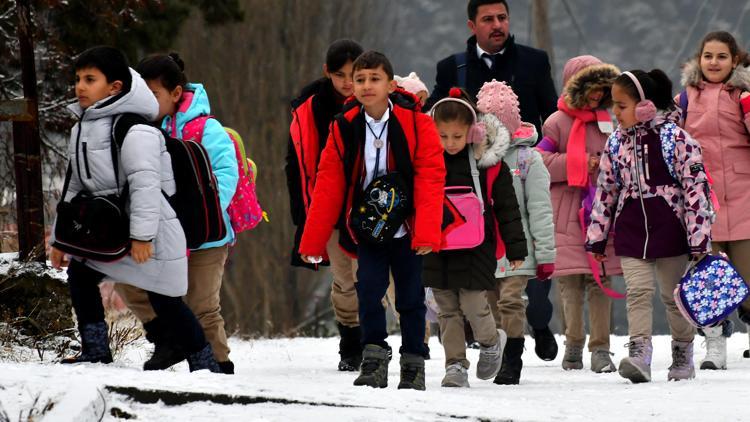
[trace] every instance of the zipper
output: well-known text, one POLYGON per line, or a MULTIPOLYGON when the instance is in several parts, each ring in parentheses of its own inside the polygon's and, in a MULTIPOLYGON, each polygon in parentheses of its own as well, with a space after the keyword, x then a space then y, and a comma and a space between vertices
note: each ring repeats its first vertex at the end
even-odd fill
POLYGON ((649 239, 648 221, 643 194, 641 185, 640 174, 640 162, 638 158, 638 136, 636 130, 635 135, 635 141, 634 143, 635 147, 633 151, 637 183, 640 203, 644 219, 645 239, 643 250, 643 260, 648 259, 646 258, 649 239))
POLYGON ((647 182, 650 181, 649 163, 648 150, 648 144, 643 145, 644 151, 644 155, 643 164, 645 171, 645 178, 647 182))
POLYGON ((85 110, 84 110, 78 122, 78 131, 76 139, 76 166, 77 174, 82 186, 84 186, 83 180, 81 174, 80 158, 79 151, 80 143, 82 128, 82 121, 85 114, 85 110))
POLYGON ((84 166, 86 173, 87 178, 90 179, 92 178, 89 165, 89 161, 87 155, 87 142, 83 141, 85 142, 82 142, 82 149, 84 164, 84 166))

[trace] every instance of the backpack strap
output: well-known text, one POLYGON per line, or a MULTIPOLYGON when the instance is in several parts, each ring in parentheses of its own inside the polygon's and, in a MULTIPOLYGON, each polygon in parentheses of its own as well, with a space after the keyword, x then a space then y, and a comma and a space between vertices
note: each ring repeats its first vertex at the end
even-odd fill
POLYGON ((523 183, 527 179, 529 163, 531 156, 529 148, 530 147, 524 146, 519 149, 517 157, 517 164, 520 175, 521 180, 523 183))
POLYGON ((485 210, 480 180, 479 179, 479 172, 477 166, 476 160, 474 156, 473 146, 470 144, 468 154, 471 171, 475 192, 477 195, 480 202, 480 207, 483 214, 485 210))
POLYGON ((456 66, 456 78, 457 86, 466 89, 467 77, 467 52, 462 52, 454 55, 456 66))
POLYGON ((607 147, 613 174, 615 178, 616 184, 620 189, 622 186, 619 169, 619 165, 616 159, 619 152, 620 146, 620 139, 617 134, 619 133, 616 129, 610 136, 607 142, 607 147))
MULTIPOLYGON (((206 124, 208 120, 215 117, 211 115, 201 115, 185 123, 182 130, 181 139, 184 140, 192 140, 201 144, 206 124)), ((176 119, 172 119, 172 137, 179 138, 176 134, 176 119)))
POLYGON ((677 125, 671 122, 670 122, 663 125, 660 129, 660 139, 663 159, 670 175, 679 186, 680 183, 676 173, 675 164, 675 153, 676 145, 675 140, 678 129, 677 125))
POLYGON ((139 124, 150 125, 147 119, 140 115, 132 113, 125 113, 114 117, 113 117, 110 149, 117 188, 120 192, 119 175, 119 156, 118 152, 122 148, 125 138, 132 127, 139 124))
POLYGON ((688 95, 686 90, 681 91, 681 92, 679 96, 679 106, 682 111, 681 115, 682 123, 686 122, 688 111, 688 95))

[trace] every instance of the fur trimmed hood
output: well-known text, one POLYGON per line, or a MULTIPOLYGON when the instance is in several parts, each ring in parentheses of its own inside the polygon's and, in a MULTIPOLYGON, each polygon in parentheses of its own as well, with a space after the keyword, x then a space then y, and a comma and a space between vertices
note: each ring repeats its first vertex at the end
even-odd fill
POLYGON ((483 125, 486 132, 485 136, 481 143, 474 146, 474 154, 479 168, 488 168, 498 163, 502 160, 509 148, 511 139, 510 134, 497 117, 492 114, 478 113, 478 124, 483 125))
MULTIPOLYGON (((681 83, 683 87, 694 87, 699 88, 704 81, 701 69, 697 59, 692 59, 683 66, 681 77, 681 83)), ((750 66, 745 67, 740 65, 736 67, 726 84, 728 86, 746 91, 750 91, 750 66)))
POLYGON ((586 67, 569 78, 564 88, 563 95, 566 104, 570 107, 576 109, 581 109, 586 106, 587 102, 586 98, 591 91, 598 89, 604 90, 605 94, 601 104, 602 107, 607 108, 611 106, 611 96, 609 92, 612 84, 621 72, 616 66, 609 64, 599 64, 586 67))

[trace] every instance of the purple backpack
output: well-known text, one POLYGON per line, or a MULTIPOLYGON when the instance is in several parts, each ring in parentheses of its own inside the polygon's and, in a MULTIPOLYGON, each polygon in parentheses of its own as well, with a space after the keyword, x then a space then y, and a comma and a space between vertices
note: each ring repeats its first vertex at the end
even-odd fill
POLYGON ((713 326, 717 325, 727 318, 744 300, 749 295, 749 290, 745 282, 738 272, 723 253, 718 255, 708 255, 687 271, 674 291, 674 297, 678 308, 685 318, 693 325, 700 328, 713 326))

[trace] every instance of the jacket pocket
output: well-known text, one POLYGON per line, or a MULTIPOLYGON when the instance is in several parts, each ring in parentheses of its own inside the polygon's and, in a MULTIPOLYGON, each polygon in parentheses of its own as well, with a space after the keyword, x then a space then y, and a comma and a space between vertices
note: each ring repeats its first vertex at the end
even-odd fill
POLYGON ((750 161, 745 161, 741 162, 738 162, 733 164, 733 169, 735 173, 740 174, 750 174, 750 161))

